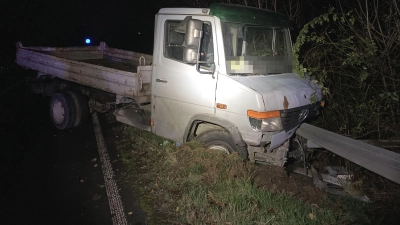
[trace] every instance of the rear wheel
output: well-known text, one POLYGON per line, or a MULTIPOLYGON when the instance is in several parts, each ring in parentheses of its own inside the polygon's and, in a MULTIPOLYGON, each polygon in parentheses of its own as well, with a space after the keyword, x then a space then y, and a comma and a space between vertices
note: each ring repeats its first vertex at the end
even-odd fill
POLYGON ((74 126, 78 126, 86 122, 89 116, 89 110, 88 101, 86 97, 82 93, 74 91, 68 91, 67 94, 71 97, 76 108, 76 122, 75 120, 74 126))
POLYGON ((216 130, 210 130, 200 134, 195 139, 201 143, 203 143, 210 149, 219 150, 225 152, 229 154, 236 152, 241 156, 244 158, 247 158, 247 153, 246 149, 241 147, 234 144, 233 140, 231 136, 227 131, 218 129, 214 129, 216 130))
POLYGON ((53 94, 50 100, 50 115, 53 123, 55 127, 61 130, 68 129, 74 126, 76 119, 76 109, 75 105, 71 96, 65 93, 57 93, 53 94))

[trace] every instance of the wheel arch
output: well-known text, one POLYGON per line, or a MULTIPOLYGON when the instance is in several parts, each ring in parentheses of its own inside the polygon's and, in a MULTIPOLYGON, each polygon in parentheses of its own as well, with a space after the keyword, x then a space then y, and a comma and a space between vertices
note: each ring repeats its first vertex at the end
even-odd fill
POLYGON ((215 127, 219 127, 229 132, 235 144, 242 147, 246 147, 246 143, 244 142, 240 133, 237 127, 231 122, 227 120, 207 114, 197 114, 190 119, 188 124, 186 127, 184 134, 184 142, 187 142, 189 140, 191 135, 194 135, 195 130, 199 124, 205 123, 213 126, 215 130, 215 127))

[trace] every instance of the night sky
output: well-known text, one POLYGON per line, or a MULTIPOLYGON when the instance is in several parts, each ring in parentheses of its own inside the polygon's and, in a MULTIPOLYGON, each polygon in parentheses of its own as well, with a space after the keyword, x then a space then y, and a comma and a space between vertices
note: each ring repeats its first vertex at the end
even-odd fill
POLYGON ((0 3, 0 23, 1 31, 0 36, 1 42, 0 51, 10 53, 14 47, 14 43, 19 40, 26 46, 34 45, 49 46, 73 46, 84 45, 85 38, 92 38, 92 45, 98 45, 100 41, 105 41, 109 46, 147 53, 152 53, 154 25, 154 17, 159 8, 151 1, 112 0, 114 1, 100 0, 16 0, 14 1, 8 0, 5 2, 0 3))
MULTIPOLYGON (((15 42, 19 40, 26 46, 74 46, 85 45, 85 38, 92 38, 92 45, 98 45, 100 41, 105 41, 109 46, 134 51, 151 54, 153 46, 154 22, 155 15, 161 7, 198 7, 211 4, 212 0, 195 1, 185 0, 171 0, 167 1, 159 0, 65 0, 7 0, 0 3, 0 51, 2 60, 14 60, 15 42)), ((309 12, 307 18, 325 11, 332 0, 316 4, 316 0, 307 0, 301 6, 309 12)))

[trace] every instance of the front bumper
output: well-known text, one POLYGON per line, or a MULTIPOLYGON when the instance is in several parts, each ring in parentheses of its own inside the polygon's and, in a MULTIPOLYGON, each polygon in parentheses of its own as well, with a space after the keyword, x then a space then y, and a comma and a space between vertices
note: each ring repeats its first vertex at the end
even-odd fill
POLYGON ((281 145, 293 135, 297 129, 304 121, 317 116, 321 107, 321 102, 315 102, 315 103, 303 106, 290 109, 282 110, 280 111, 281 115, 281 120, 283 129, 280 133, 274 134, 271 138, 271 142, 269 150, 273 150, 281 145))

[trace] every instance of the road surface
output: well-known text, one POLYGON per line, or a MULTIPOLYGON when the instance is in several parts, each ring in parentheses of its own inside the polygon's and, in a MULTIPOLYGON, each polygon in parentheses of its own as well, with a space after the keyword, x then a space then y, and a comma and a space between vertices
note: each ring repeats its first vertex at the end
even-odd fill
MULTIPOLYGON (((31 94, 23 78, 28 71, 18 70, 2 71, 0 74, 3 81, 0 85, 0 179, 0 224, 113 224, 107 193, 94 130, 91 118, 87 123, 69 130, 61 131, 53 127, 50 119, 48 107, 49 98, 31 94)), ((105 137, 106 144, 115 173, 115 178, 124 207, 124 213, 127 219, 127 224, 145 224, 146 216, 141 210, 138 201, 138 195, 127 185, 118 185, 118 175, 124 171, 116 157, 117 153, 106 141, 113 137, 105 137), (128 216, 129 211, 133 213, 128 216)), ((98 115, 101 126, 107 126, 106 121, 102 115, 98 115)))

